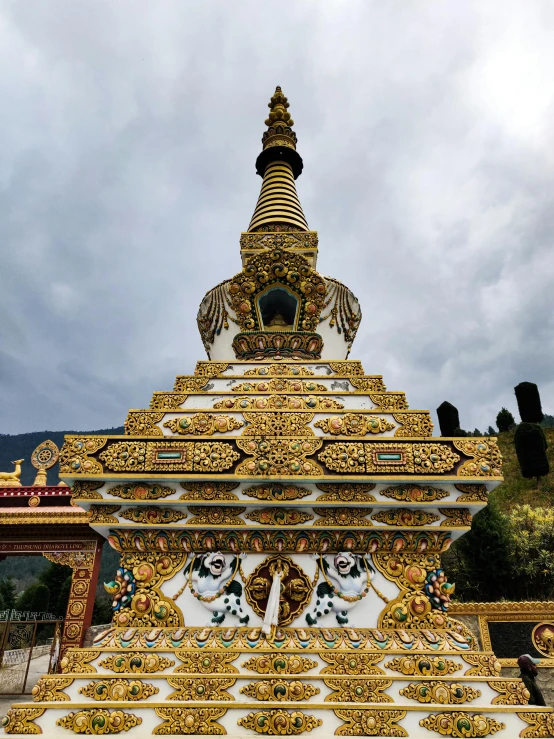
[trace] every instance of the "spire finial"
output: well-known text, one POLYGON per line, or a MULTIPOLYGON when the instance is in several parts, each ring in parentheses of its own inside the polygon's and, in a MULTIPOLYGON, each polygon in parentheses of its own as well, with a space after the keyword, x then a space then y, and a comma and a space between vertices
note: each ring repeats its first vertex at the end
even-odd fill
POLYGON ((281 87, 277 86, 273 95, 268 105, 270 112, 265 122, 269 129, 263 133, 262 141, 264 150, 270 147, 285 146, 295 150, 297 141, 296 133, 291 129, 294 123, 288 111, 289 105, 288 99, 283 93, 281 87))

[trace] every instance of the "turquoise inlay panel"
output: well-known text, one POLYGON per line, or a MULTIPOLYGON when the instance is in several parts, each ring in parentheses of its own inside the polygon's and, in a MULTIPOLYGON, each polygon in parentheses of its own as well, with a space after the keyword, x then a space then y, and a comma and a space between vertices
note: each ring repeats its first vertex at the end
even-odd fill
POLYGON ((177 451, 175 452, 158 452, 157 455, 157 459, 161 460, 164 459, 181 459, 182 457, 182 453, 177 451))
POLYGON ((377 461, 402 461, 402 453, 377 453, 377 461))

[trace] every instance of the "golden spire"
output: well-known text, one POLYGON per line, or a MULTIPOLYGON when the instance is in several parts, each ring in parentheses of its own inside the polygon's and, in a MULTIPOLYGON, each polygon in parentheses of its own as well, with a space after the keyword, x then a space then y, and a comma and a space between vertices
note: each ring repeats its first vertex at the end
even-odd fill
POLYGON ((278 85, 268 105, 270 112, 265 122, 268 128, 262 136, 263 150, 256 160, 256 170, 263 178, 261 191, 248 231, 282 230, 287 231, 308 231, 309 228, 296 192, 295 179, 301 174, 303 166, 302 159, 296 151, 297 134, 292 130, 293 121, 290 116, 288 100, 278 85))

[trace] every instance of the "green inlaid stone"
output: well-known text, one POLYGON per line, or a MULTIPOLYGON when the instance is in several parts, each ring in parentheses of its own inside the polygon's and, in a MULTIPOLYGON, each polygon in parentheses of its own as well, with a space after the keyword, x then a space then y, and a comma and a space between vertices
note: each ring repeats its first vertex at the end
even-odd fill
POLYGON ((380 461, 401 461, 402 457, 401 453, 377 453, 377 459, 380 461))
POLYGON ((157 455, 157 459, 181 459, 183 453, 179 452, 158 452, 157 455))

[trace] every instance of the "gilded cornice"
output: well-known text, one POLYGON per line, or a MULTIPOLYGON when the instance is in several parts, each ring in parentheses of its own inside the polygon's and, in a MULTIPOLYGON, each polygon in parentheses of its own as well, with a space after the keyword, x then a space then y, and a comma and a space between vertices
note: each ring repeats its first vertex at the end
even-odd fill
POLYGON ((510 601, 488 602, 465 602, 452 601, 449 609, 449 613, 459 615, 485 615, 489 614, 493 615, 524 614, 537 615, 554 614, 554 601, 524 601, 516 602, 510 601))

